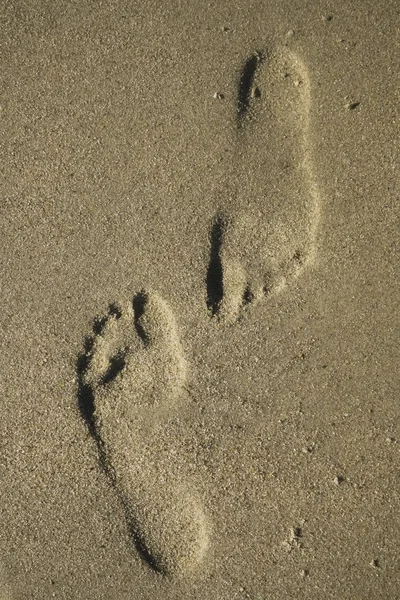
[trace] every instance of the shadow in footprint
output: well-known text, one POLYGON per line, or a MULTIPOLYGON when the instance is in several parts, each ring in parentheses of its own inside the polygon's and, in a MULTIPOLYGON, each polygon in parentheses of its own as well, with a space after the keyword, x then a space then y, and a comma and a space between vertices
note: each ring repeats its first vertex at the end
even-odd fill
POLYGON ((141 323, 141 318, 143 317, 148 299, 147 294, 143 291, 135 295, 132 302, 134 313, 134 325, 137 333, 139 337, 145 345, 148 345, 149 339, 141 323))
MULTIPOLYGON (((106 315, 100 318, 96 317, 93 322, 92 329, 92 335, 85 338, 84 343, 84 351, 78 357, 76 369, 77 374, 78 388, 77 394, 79 411, 91 434, 96 441, 100 450, 101 441, 96 430, 96 426, 94 414, 95 410, 94 397, 92 386, 85 382, 85 375, 89 368, 91 358, 91 354, 94 346, 95 337, 102 334, 109 319, 113 316, 118 320, 122 315, 118 306, 114 304, 110 304, 106 315)), ((111 359, 109 368, 103 378, 103 383, 106 383, 115 378, 118 373, 124 366, 124 356, 116 356, 111 359)))
MULTIPOLYGON (((257 51, 247 58, 243 67, 239 81, 238 96, 237 107, 238 127, 242 125, 243 121, 249 112, 250 102, 252 96, 255 77, 257 70, 264 59, 264 55, 260 52, 257 51)), ((253 93, 256 93, 255 89, 253 93)))
POLYGON ((109 306, 108 316, 101 319, 95 319, 93 323, 93 336, 86 337, 84 343, 84 351, 78 357, 76 370, 78 386, 77 395, 78 408, 91 436, 92 436, 96 443, 99 455, 100 468, 113 480, 113 474, 108 465, 107 458, 104 449, 104 443, 98 431, 95 416, 95 401, 92 386, 85 382, 85 375, 89 367, 91 354, 94 344, 94 336, 99 334, 103 331, 108 319, 111 314, 116 314, 113 310, 114 307, 109 306))
POLYGON ((221 250, 223 242, 224 233, 226 229, 226 221, 223 216, 218 215, 213 223, 210 234, 210 258, 208 267, 206 280, 207 294, 207 306, 213 316, 217 313, 223 298, 223 271, 221 255, 221 250))
POLYGON ((93 337, 87 337, 84 342, 84 352, 78 356, 76 371, 77 372, 78 390, 77 395, 79 411, 88 428, 90 434, 96 439, 95 423, 94 418, 94 396, 91 387, 84 382, 84 375, 88 368, 89 364, 89 359, 90 353, 93 347, 93 337))

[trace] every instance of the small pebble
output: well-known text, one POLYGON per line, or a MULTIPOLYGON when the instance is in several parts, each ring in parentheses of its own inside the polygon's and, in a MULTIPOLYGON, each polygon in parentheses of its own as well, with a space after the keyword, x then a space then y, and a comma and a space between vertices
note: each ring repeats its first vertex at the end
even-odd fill
POLYGON ((293 540, 297 539, 301 537, 302 537, 302 529, 299 527, 292 527, 290 533, 290 539, 293 540))
POLYGON ((300 572, 301 577, 304 578, 309 577, 309 573, 308 569, 302 569, 300 572))
POLYGON ((292 545, 287 541, 286 541, 282 543, 282 545, 288 553, 289 552, 292 550, 292 545))
POLYGON ((334 480, 334 482, 337 484, 335 485, 339 485, 344 482, 344 477, 340 475, 337 475, 334 480))
POLYGON ((251 89, 251 97, 254 98, 260 98, 261 96, 261 92, 259 88, 257 87, 255 87, 251 89))
POLYGON ((380 568, 380 565, 378 559, 374 559, 370 562, 370 566, 374 568, 380 568))
POLYGON ((213 99, 223 100, 225 96, 224 95, 224 94, 220 92, 216 92, 213 97, 215 98, 213 99))

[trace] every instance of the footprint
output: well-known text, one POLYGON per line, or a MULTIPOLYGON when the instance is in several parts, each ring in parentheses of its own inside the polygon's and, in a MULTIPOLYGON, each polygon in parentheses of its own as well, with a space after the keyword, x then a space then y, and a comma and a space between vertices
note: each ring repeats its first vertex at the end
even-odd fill
POLYGON ((167 576, 175 576, 193 571, 202 560, 208 547, 209 529, 201 502, 185 480, 181 466, 176 464, 176 444, 168 436, 166 423, 178 408, 187 374, 187 369, 173 314, 165 302, 155 293, 142 292, 136 295, 132 303, 122 310, 114 305, 110 307, 107 317, 95 320, 92 337, 87 340, 85 352, 78 360, 79 390, 78 394, 80 411, 98 447, 101 465, 124 506, 128 526, 137 550, 152 569, 167 576))
POLYGON ((207 276, 207 303, 211 314, 231 322, 237 320, 247 306, 281 290, 313 261, 315 250, 315 239, 319 216, 319 196, 313 173, 310 140, 310 84, 307 70, 299 58, 285 48, 271 52, 255 52, 246 59, 239 78, 236 111, 236 129, 232 143, 234 150, 227 188, 230 192, 230 197, 215 218, 210 230, 210 257, 207 276))

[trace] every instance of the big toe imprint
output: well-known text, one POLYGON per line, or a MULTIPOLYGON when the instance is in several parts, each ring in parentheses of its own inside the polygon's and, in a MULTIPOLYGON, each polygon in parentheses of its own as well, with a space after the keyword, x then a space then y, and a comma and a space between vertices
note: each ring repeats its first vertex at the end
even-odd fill
POLYGON ((209 530, 201 502, 184 476, 184 467, 176 453, 177 441, 169 438, 165 424, 179 404, 187 373, 187 367, 173 314, 167 304, 156 294, 143 292, 136 295, 132 303, 122 310, 112 305, 107 316, 94 322, 93 335, 87 340, 85 353, 78 360, 80 410, 98 447, 101 465, 108 476, 124 507, 129 529, 137 549, 144 560, 155 570, 166 575, 176 575, 193 570, 203 559, 208 546, 209 530))
POLYGON ((297 276, 314 257, 315 237, 319 214, 319 196, 313 173, 310 124, 311 94, 310 80, 304 63, 293 53, 284 48, 269 52, 256 52, 245 61, 238 83, 237 112, 237 125, 232 144, 235 148, 230 176, 231 197, 216 217, 210 231, 211 255, 208 272, 208 306, 212 313, 229 320, 236 320, 247 305, 272 293, 278 292, 291 280, 297 276))

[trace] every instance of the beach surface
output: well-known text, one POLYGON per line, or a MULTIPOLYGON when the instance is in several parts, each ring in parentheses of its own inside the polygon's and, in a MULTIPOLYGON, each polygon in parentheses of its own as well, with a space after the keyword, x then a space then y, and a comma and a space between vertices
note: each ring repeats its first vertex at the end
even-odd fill
POLYGON ((0 600, 59 599, 103 600, 395 600, 400 598, 399 365, 399 85, 398 4, 389 0, 318 0, 173 2, 3 0, 0 4, 1 70, 0 337, 0 478, 0 600))

